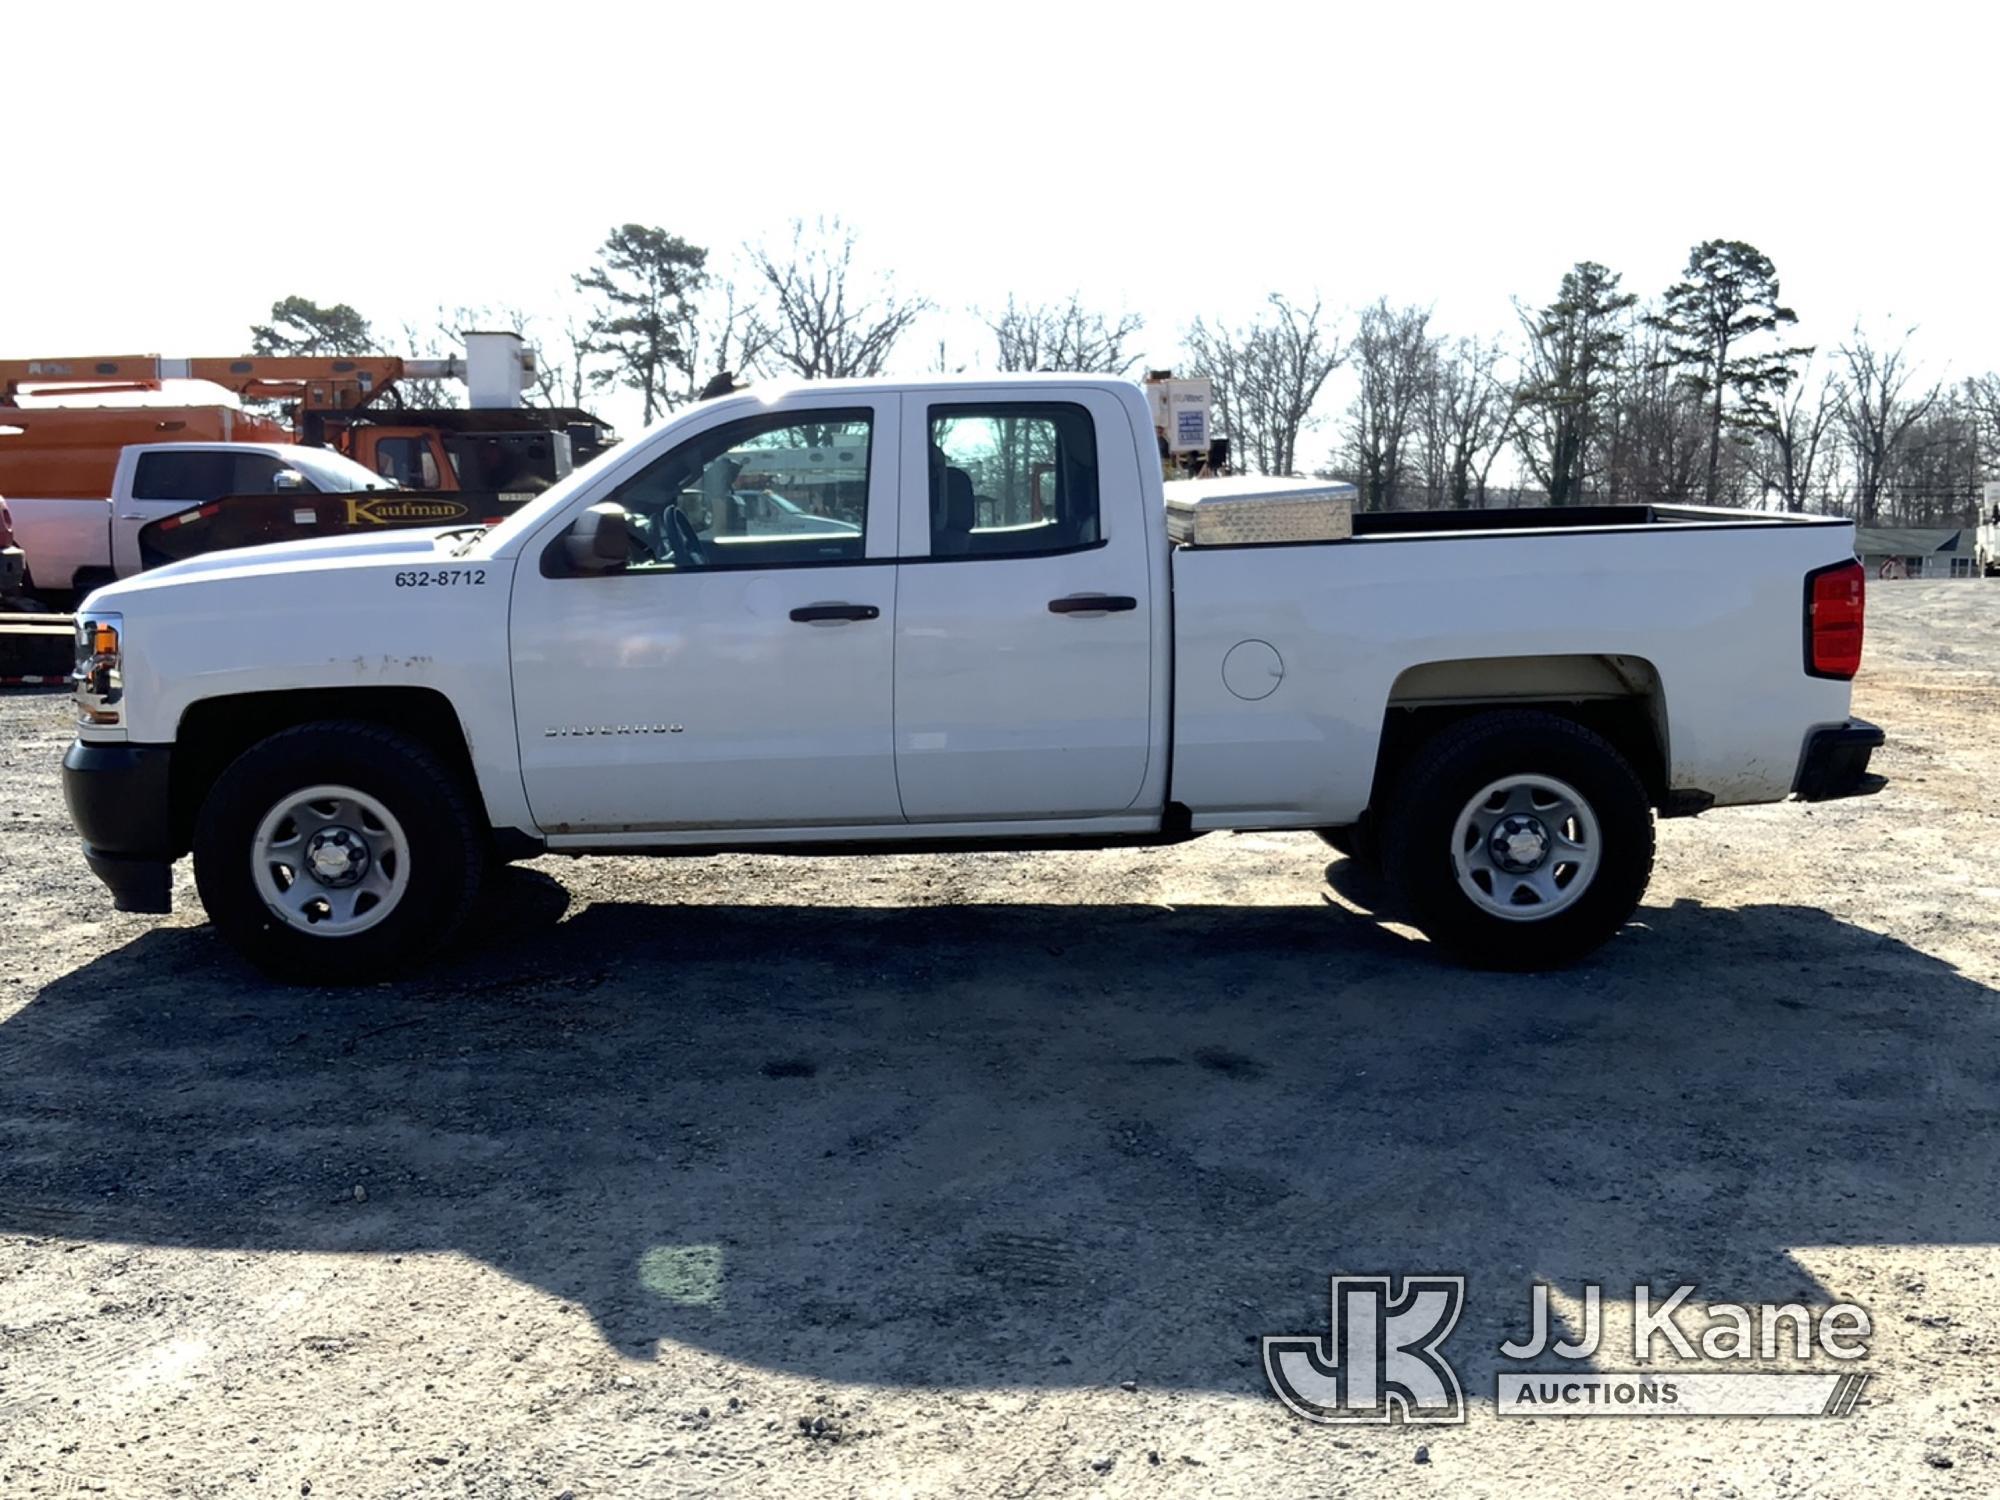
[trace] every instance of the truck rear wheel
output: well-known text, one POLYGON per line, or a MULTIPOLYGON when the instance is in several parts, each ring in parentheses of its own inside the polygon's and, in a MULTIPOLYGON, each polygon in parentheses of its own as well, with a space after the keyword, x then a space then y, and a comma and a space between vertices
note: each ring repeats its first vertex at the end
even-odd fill
POLYGON ((422 742, 387 728, 360 722, 334 721, 289 728, 251 747, 219 776, 198 814, 193 848, 196 883, 205 909, 223 936, 265 971, 283 979, 313 983, 345 982, 379 975, 443 945, 461 924, 476 896, 485 858, 466 792, 457 779, 422 742))
POLYGON ((1529 970, 1561 966, 1598 947, 1625 922, 1646 890, 1655 850, 1650 800, 1629 762, 1606 740, 1569 720, 1534 711, 1503 711, 1465 719, 1425 745, 1398 784, 1382 839, 1385 873, 1400 906, 1426 935, 1463 961, 1482 967, 1529 970))

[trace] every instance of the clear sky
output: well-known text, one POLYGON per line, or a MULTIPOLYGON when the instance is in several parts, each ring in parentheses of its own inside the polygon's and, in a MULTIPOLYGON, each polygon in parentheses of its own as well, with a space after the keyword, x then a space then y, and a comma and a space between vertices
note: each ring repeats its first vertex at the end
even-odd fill
MULTIPOLYGON (((1700 238, 1747 238, 1774 257, 1808 339, 1835 341, 1856 318, 1916 325, 1926 373, 1967 374, 2000 366, 1995 190, 2000 24, 1993 5, 1789 3, 1383 5, 953 4, 471 5, 67 4, 14 0, 0 38, 0 355, 231 354, 280 295, 354 303, 385 332, 442 304, 555 308, 612 223, 654 222, 723 252, 802 217, 838 213, 861 232, 861 256, 947 308, 1067 295, 1145 316, 1148 363, 1173 363, 1180 329, 1197 313, 1241 318, 1273 289, 1350 308, 1376 298, 1435 304, 1436 328, 1470 335, 1512 328, 1511 297, 1545 302, 1570 264, 1593 257, 1624 273, 1627 289, 1656 296, 1700 238)), ((920 370, 945 336, 955 363, 978 364, 977 325, 959 315, 912 339, 901 362, 920 370)))

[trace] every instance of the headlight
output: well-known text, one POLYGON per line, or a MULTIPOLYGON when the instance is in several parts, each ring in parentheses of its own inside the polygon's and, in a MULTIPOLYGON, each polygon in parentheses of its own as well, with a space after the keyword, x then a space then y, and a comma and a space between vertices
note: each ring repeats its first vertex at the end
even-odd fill
POLYGON ((78 614, 76 624, 76 667, 71 679, 80 723, 107 726, 122 724, 122 614, 98 611, 78 614))

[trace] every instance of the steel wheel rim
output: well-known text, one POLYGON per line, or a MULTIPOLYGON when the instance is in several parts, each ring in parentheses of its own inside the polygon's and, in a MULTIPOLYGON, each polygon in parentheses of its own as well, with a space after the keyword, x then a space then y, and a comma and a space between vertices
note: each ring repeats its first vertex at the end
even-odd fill
POLYGON ((1483 912, 1510 922, 1528 923, 1547 920, 1575 905, 1592 883, 1602 865, 1602 834, 1592 807, 1573 787, 1552 777, 1519 772, 1490 782, 1465 803, 1453 824, 1451 851, 1454 872, 1461 890, 1483 912))
POLYGON ((352 787, 322 783, 287 794, 271 807, 258 826, 251 849, 252 880, 269 911, 289 928, 320 938, 348 938, 381 923, 398 908, 409 886, 409 849, 401 824, 381 801, 352 787))

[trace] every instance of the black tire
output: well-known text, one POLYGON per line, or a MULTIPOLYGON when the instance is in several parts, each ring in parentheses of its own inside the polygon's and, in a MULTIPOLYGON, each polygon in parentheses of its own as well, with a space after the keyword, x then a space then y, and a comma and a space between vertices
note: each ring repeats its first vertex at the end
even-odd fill
POLYGON ((1532 970, 1562 966, 1597 948, 1625 923, 1646 890, 1655 851, 1651 800, 1629 762, 1606 740, 1580 725, 1547 713, 1519 710, 1489 712, 1458 722, 1422 747, 1396 785, 1382 832, 1383 867, 1393 899, 1419 929, 1462 962, 1485 968, 1532 970), (1599 827, 1598 863, 1582 893, 1546 917, 1507 918, 1484 909, 1460 885, 1453 847, 1460 815, 1481 789, 1511 776, 1544 776, 1559 780, 1582 796, 1599 827))
POLYGON ((357 721, 327 721, 291 727, 255 744, 225 770, 207 794, 198 815, 193 840, 194 871, 201 900, 218 932, 265 972, 289 982, 340 983, 380 976, 443 946, 459 928, 476 900, 486 860, 485 840, 463 782, 420 740, 382 726, 357 721), (400 822, 407 845, 407 884, 388 916, 351 935, 325 936, 293 927, 276 915, 257 888, 251 855, 259 825, 282 798, 322 783, 350 787, 376 800, 400 822))
POLYGON ((1351 825, 1316 829, 1317 836, 1327 845, 1347 859, 1371 866, 1379 866, 1379 853, 1370 828, 1364 822, 1351 825))

